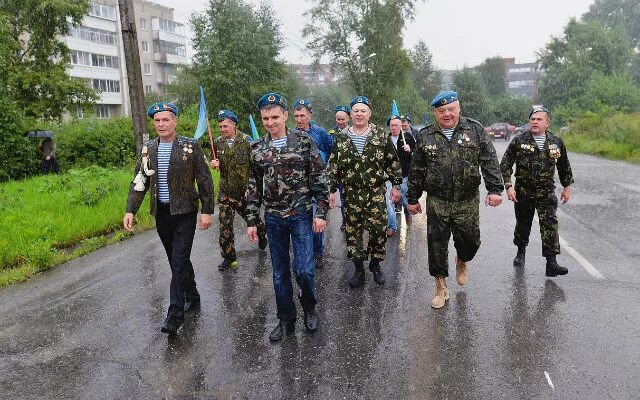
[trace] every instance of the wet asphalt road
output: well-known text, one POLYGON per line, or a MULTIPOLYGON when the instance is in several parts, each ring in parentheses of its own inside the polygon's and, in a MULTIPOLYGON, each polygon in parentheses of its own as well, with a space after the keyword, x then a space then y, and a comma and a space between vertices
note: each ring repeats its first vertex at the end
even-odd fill
MULTIPOLYGON (((190 315, 176 339, 159 333, 168 302, 169 268, 159 240, 153 230, 48 271, 24 283, 0 290, 0 399, 191 399, 296 398, 339 399, 407 398, 416 399, 640 399, 640 281, 637 261, 640 257, 640 167, 571 153, 576 182, 571 203, 559 207, 560 235, 578 258, 596 268, 603 278, 592 277, 564 246, 559 262, 571 270, 568 276, 546 280, 538 229, 534 223, 525 269, 513 269, 513 206, 507 202, 495 209, 481 206, 482 247, 470 267, 470 282, 463 288, 448 279, 451 297, 446 307, 437 311, 429 308, 434 284, 426 269, 426 219, 420 216, 389 240, 384 268, 388 283, 382 288, 374 284, 369 273, 364 289, 349 289, 346 282, 353 269, 347 258, 337 210, 332 211, 326 236, 326 267, 316 275, 321 325, 316 335, 308 336, 299 320, 295 337, 270 345, 267 335, 276 323, 269 255, 246 240, 242 220, 236 219, 239 270, 220 274, 215 267, 221 261, 217 243, 217 229, 197 233, 192 258, 203 303, 202 311, 190 315)), ((496 143, 500 155, 507 145, 496 143)), ((448 257, 453 266, 453 246, 448 257)))

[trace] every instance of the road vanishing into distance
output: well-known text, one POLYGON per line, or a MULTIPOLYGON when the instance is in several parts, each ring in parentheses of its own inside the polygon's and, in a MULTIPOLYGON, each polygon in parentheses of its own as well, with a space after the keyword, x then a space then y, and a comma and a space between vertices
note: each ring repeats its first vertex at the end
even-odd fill
MULTIPOLYGON (((435 285, 427 270, 426 216, 415 216, 411 227, 403 221, 398 232, 387 242, 387 258, 382 265, 388 280, 384 287, 375 286, 368 270, 365 288, 351 289, 346 285, 354 266, 348 262, 338 209, 330 211, 326 243, 326 266, 316 274, 320 326, 315 335, 306 334, 300 317, 295 335, 273 345, 267 335, 277 323, 269 254, 246 240, 244 221, 236 218, 236 242, 239 253, 238 271, 219 273, 217 216, 212 230, 197 232, 192 256, 203 309, 188 316, 177 337, 171 338, 159 332, 168 305, 170 270, 161 244, 154 229, 59 266, 22 283, 0 290, 0 399, 520 399, 639 399, 640 391, 640 166, 570 153, 576 184, 569 204, 558 206, 562 251, 558 263, 569 268, 568 276, 546 279, 539 233, 535 220, 524 269, 511 266, 517 248, 511 243, 514 226, 513 205, 506 200, 499 208, 480 206, 482 246, 470 266, 469 284, 460 288, 452 277, 448 281, 451 298, 441 311, 429 307, 435 285)), ((500 156, 507 143, 495 142, 500 156)), ((450 246, 450 264, 454 272, 453 250, 450 246)))

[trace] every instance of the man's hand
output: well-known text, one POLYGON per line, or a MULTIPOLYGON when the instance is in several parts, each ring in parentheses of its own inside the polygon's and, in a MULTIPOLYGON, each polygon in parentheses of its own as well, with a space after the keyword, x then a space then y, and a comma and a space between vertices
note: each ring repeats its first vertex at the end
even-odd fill
POLYGON ((250 241, 254 242, 255 244, 258 240, 257 227, 247 227, 247 235, 250 241))
POLYGON ((420 202, 415 204, 409 204, 407 208, 410 213, 410 214, 414 215, 422 213, 420 202))
POLYGON ((325 220, 318 218, 313 218, 313 232, 318 233, 323 232, 326 226, 326 220, 325 220))
POLYGON ((403 150, 406 152, 411 152, 411 149, 409 145, 408 144, 404 144, 406 145, 403 145, 403 150))
POLYGON ((211 225, 212 219, 212 215, 210 214, 200 214, 199 227, 200 230, 204 230, 208 229, 211 225))
POLYGON ((209 164, 211 167, 217 170, 219 169, 219 163, 220 163, 218 159, 215 159, 211 161, 210 160, 209 164))
POLYGON ((336 199, 335 200, 335 195, 332 193, 330 193, 329 196, 329 208, 332 209, 335 207, 336 199))
POLYGON ((393 188, 390 195, 392 203, 397 204, 399 203, 401 199, 401 195, 400 190, 396 189, 398 188, 393 188))
POLYGON ((513 187, 509 187, 507 190, 507 196, 508 200, 512 201, 512 202, 516 203, 518 202, 515 189, 513 187))
POLYGON ((134 220, 134 214, 132 213, 126 213, 124 216, 123 221, 123 225, 124 229, 130 232, 132 231, 133 222, 134 220))
POLYGON ((571 188, 572 187, 568 186, 563 189, 563 190, 560 197, 562 204, 567 204, 565 203, 569 202, 571 194, 571 188))
POLYGON ((46 156, 45 159, 45 160, 49 160, 52 158, 50 156, 46 156))
POLYGON ((489 205, 490 206, 495 207, 499 206, 502 202, 502 198, 501 195, 492 194, 488 194, 485 200, 485 205, 489 205))

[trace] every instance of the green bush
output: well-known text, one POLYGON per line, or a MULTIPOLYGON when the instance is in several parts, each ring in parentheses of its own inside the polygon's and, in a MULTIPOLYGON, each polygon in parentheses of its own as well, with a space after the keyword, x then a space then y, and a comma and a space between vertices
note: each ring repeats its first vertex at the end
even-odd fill
POLYGON ((0 106, 3 111, 0 115, 0 182, 12 179, 21 179, 36 174, 39 170, 41 163, 39 155, 37 151, 38 139, 25 138, 23 135, 24 131, 29 129, 28 122, 17 108, 10 102, 0 101, 0 106))

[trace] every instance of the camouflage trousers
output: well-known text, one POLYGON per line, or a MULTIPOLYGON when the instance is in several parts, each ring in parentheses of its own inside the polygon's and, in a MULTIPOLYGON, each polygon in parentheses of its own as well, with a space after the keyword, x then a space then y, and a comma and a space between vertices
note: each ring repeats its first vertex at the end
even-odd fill
POLYGON ((345 198, 345 229, 348 258, 352 260, 359 260, 364 261, 371 257, 371 259, 383 260, 385 256, 386 235, 385 233, 387 222, 385 193, 385 189, 382 185, 377 191, 370 188, 358 188, 350 187, 344 192, 345 198), (365 251, 363 234, 366 229, 370 237, 365 251))
POLYGON ((534 214, 537 210, 539 222, 542 244, 542 255, 545 257, 560 254, 560 248, 558 230, 558 221, 556 213, 558 204, 558 200, 554 192, 544 194, 539 196, 526 196, 519 194, 516 188, 517 198, 518 202, 514 204, 516 223, 514 234, 514 245, 524 247, 528 245, 534 214))
POLYGON ((466 262, 472 260, 480 247, 479 208, 479 193, 474 198, 457 202, 438 199, 432 196, 428 196, 426 202, 428 253, 429 274, 435 277, 448 277, 448 251, 449 239, 453 236, 454 245, 459 259, 466 262))
MULTIPOLYGON (((246 221, 246 198, 239 199, 220 193, 218 199, 220 229, 219 234, 219 243, 223 259, 236 260, 236 253, 234 243, 234 219, 236 212, 246 221)), ((258 231, 259 238, 263 238, 266 234, 264 225, 261 219, 258 218, 256 226, 258 231)))

